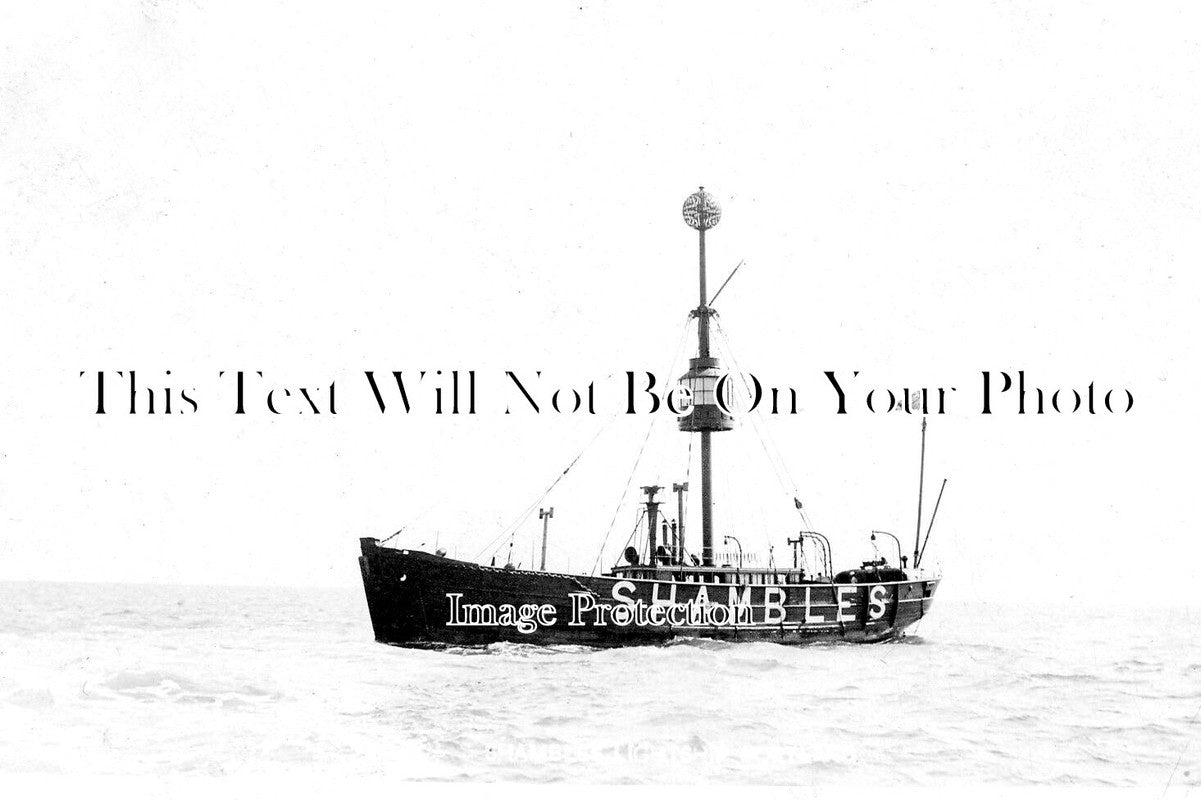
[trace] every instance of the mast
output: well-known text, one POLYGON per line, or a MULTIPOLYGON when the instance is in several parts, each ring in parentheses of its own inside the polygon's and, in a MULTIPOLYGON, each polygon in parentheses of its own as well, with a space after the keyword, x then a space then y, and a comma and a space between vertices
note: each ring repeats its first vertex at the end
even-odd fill
MULTIPOLYGON (((702 558, 704 566, 713 566, 712 495, 712 451, 710 430, 702 430, 700 434, 701 440, 700 455, 701 459, 702 531, 702 558)), ((696 310, 698 323, 698 359, 710 359, 709 320, 711 310, 707 303, 706 278, 706 260, 705 235, 706 227, 698 227, 699 243, 699 304, 696 310)))
POLYGON ((733 429, 733 417, 728 414, 729 404, 720 405, 717 396, 717 386, 722 375, 718 360, 710 356, 709 320, 715 313, 708 303, 706 281, 706 231, 716 226, 720 219, 721 211, 713 197, 704 191, 703 185, 698 191, 687 198, 683 207, 683 216, 688 225, 698 231, 699 259, 699 304, 691 313, 698 321, 698 357, 690 360, 689 371, 680 381, 692 391, 692 412, 679 420, 680 430, 701 433, 702 562, 704 566, 713 566, 712 433, 733 429))

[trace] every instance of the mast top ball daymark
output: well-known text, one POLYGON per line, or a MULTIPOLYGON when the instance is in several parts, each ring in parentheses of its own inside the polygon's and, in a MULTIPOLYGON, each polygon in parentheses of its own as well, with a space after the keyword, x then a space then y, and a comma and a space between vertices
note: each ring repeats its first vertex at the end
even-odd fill
POLYGON ((713 228, 719 223, 721 216, 721 208, 713 197, 701 186, 698 191, 689 196, 684 203, 682 211, 685 222, 691 227, 697 230, 705 230, 713 228))

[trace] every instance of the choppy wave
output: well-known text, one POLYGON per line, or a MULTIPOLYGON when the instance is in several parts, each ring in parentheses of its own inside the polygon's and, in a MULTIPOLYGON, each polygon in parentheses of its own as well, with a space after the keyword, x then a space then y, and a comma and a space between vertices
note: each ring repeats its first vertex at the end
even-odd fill
POLYGON ((1042 622, 1035 632, 991 607, 984 626, 972 606, 938 605, 918 634, 884 645, 791 647, 682 639, 664 646, 608 650, 511 644, 423 651, 376 646, 358 593, 288 590, 0 585, 0 771, 220 774, 306 768, 417 779, 618 782, 878 783, 918 785, 937 782, 1118 786, 1198 785, 1201 774, 1201 644, 1151 620, 1106 616, 1095 624, 1042 622))
MULTIPOLYGON (((218 680, 196 680, 180 674, 161 670, 143 671, 121 671, 92 687, 96 693, 142 700, 227 703, 258 702, 280 699, 280 693, 246 683, 225 683, 218 680)), ((87 692, 88 684, 84 683, 83 692, 87 692)))

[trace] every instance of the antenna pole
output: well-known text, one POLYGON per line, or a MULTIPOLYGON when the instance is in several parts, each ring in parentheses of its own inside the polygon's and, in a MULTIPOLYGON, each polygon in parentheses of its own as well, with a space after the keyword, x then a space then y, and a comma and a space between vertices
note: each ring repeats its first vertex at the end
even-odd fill
POLYGON ((917 518, 916 527, 914 557, 913 561, 915 570, 920 556, 922 509, 922 502, 924 482, 924 461, 926 429, 926 417, 923 416, 921 431, 921 451, 919 475, 919 488, 917 518))
POLYGON ((553 516, 554 510, 552 506, 550 509, 539 509, 539 517, 543 522, 543 529, 541 555, 541 571, 546 571, 547 544, 549 519, 553 516))
POLYGON ((676 547, 676 560, 682 562, 685 545, 684 495, 687 491, 689 487, 688 482, 682 483, 673 483, 672 489, 677 495, 678 510, 677 513, 678 535, 676 547))
POLYGON ((803 538, 799 536, 795 538, 788 538, 787 543, 792 546, 793 552, 793 569, 798 569, 798 546, 802 546, 803 538))
POLYGON ((641 489, 647 496, 645 503, 648 522, 648 540, 649 554, 648 558, 649 564, 654 568, 657 564, 656 554, 657 544, 656 537, 657 533, 658 513, 660 502, 654 499, 656 493, 664 487, 658 486, 645 486, 641 489))

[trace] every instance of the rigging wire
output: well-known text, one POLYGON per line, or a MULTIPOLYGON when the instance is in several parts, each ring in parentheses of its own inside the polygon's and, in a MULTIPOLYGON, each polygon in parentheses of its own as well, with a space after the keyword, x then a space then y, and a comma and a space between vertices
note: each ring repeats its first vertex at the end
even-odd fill
MULTIPOLYGON (((751 426, 782 488, 787 493, 791 493, 802 521, 808 529, 813 530, 813 525, 799 501, 799 490, 778 447, 766 427, 766 423, 760 419, 761 413, 757 408, 744 415, 751 421, 751 426)), ((730 338, 718 318, 714 317, 715 327, 722 342, 727 356, 739 378, 749 398, 754 396, 750 386, 746 379, 746 373, 741 367, 741 361, 735 356, 730 338)))
POLYGON ((379 541, 378 545, 383 545, 395 538, 410 528, 430 513, 435 508, 442 504, 442 500, 436 500, 426 506, 424 510, 389 536, 379 541))
POLYGON ((636 517, 635 522, 630 534, 627 539, 623 549, 629 547, 631 543, 635 543, 636 549, 641 550, 637 545, 640 540, 636 541, 636 537, 641 529, 642 523, 646 512, 644 507, 641 507, 636 517))
POLYGON ((757 501, 765 492, 760 482, 755 479, 759 471, 753 448, 741 444, 747 439, 740 439, 722 450, 728 453, 732 469, 722 473, 730 475, 725 492, 727 497, 741 497, 753 500, 741 506, 746 510, 731 518, 734 523, 742 523, 742 530, 735 530, 749 546, 750 563, 756 566, 772 566, 774 555, 771 533, 764 504, 757 501))
POLYGON ((618 503, 614 510, 612 518, 603 540, 591 573, 595 575, 600 563, 607 541, 626 498, 629 489, 651 433, 654 423, 652 419, 637 455, 618 503))
MULTIPOLYGON (((798 491, 797 485, 790 473, 781 453, 760 418, 762 413, 757 408, 744 415, 751 421, 753 429, 783 489, 794 494, 798 491), (771 448, 767 447, 770 440, 771 448)), ((740 359, 735 356, 729 336, 715 317, 715 326, 725 346, 726 354, 746 393, 748 400, 755 395, 746 379, 746 373, 742 368, 740 359)))
POLYGON ((510 539, 510 553, 511 553, 516 533, 520 527, 533 513, 546 497, 563 479, 579 461, 584 454, 599 437, 621 414, 616 412, 597 431, 589 441, 585 444, 571 461, 536 499, 520 513, 516 519, 504 528, 477 553, 473 560, 477 560, 495 546, 497 551, 507 534, 510 539))
MULTIPOLYGON (((657 420, 655 416, 651 414, 651 420, 649 424, 641 446, 636 456, 628 477, 604 537, 593 567, 591 573, 595 575, 601 561, 606 546, 621 509, 625 502, 629 489, 657 420)), ((674 374, 675 367, 683 350, 687 335, 691 326, 691 316, 685 320, 679 341, 672 359, 671 366, 666 374, 674 374)))

